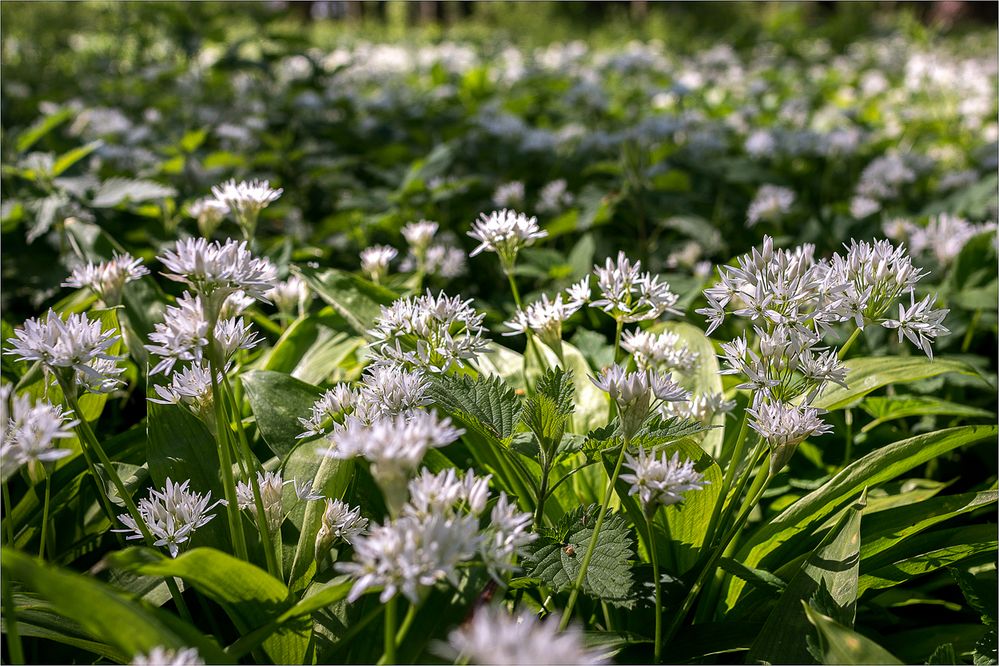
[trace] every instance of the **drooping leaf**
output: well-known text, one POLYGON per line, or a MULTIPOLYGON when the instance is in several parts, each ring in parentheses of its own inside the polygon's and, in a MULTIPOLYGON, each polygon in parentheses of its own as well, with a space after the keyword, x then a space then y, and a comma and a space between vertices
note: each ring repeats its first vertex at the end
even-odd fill
MULTIPOLYGON (((561 539, 541 538, 524 561, 525 572, 539 578, 556 591, 570 590, 579 574, 581 563, 591 538, 600 507, 595 504, 586 507, 578 507, 563 517, 552 536, 557 536, 561 539)), ((621 607, 631 607, 634 602, 631 562, 633 543, 628 521, 623 515, 609 511, 601 528, 583 585, 583 592, 592 597, 621 607)))
POLYGON ((808 620, 818 631, 824 656, 823 664, 899 664, 903 663, 877 643, 811 608, 807 603, 801 602, 808 620))
POLYGON ((958 416, 974 418, 984 418, 995 417, 994 413, 980 408, 948 401, 933 396, 897 395, 896 396, 868 397, 861 402, 860 407, 875 419, 864 426, 861 432, 866 432, 885 422, 907 417, 931 415, 948 416, 958 416))
POLYGON ((240 378, 261 435, 271 451, 283 460, 299 442, 296 438, 303 430, 298 418, 308 416, 313 403, 322 394, 318 388, 303 382, 285 373, 263 370, 252 370, 242 374, 240 378))

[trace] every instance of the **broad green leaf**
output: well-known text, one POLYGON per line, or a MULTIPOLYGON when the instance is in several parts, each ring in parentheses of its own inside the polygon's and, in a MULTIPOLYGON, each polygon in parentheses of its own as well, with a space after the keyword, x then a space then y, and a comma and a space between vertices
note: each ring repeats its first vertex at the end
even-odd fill
POLYGON ((475 361, 476 368, 483 376, 497 376, 513 388, 522 390, 526 387, 526 383, 523 372, 524 360, 522 355, 491 340, 486 346, 486 352, 480 355, 475 361))
MULTIPOLYGON (((171 559, 145 548, 130 548, 111 555, 109 559, 112 565, 150 575, 179 577, 223 608, 241 634, 245 634, 266 624, 279 617, 293 605, 287 586, 260 568, 214 549, 198 548, 171 559)), ((283 625, 263 642, 263 648, 275 663, 301 664, 306 653, 311 627, 306 622, 293 622, 283 625)))
POLYGON ((522 405, 514 390, 505 384, 499 377, 493 376, 475 379, 467 376, 438 375, 432 378, 429 395, 440 408, 467 427, 476 431, 484 436, 502 440, 508 439, 512 434, 521 413, 522 405))
POLYGON ((833 410, 842 408, 877 389, 890 384, 901 384, 929 378, 953 372, 971 376, 980 377, 978 371, 963 361, 941 357, 931 360, 922 356, 886 356, 876 357, 853 358, 843 362, 847 370, 846 382, 849 388, 835 386, 829 389, 813 402, 813 406, 824 409, 833 410))
POLYGON ((759 635, 751 647, 747 656, 747 664, 765 661, 769 663, 807 663, 811 662, 807 641, 809 630, 809 619, 805 612, 809 601, 819 589, 828 591, 829 600, 838 610, 837 615, 852 625, 855 614, 859 565, 861 515, 864 507, 864 499, 860 500, 841 519, 839 523, 825 538, 790 581, 766 621, 759 635))
POLYGON ((302 431, 302 427, 298 419, 309 415, 312 404, 322 394, 318 388, 300 381, 284 373, 262 370, 254 370, 243 373, 240 378, 261 435, 268 446, 279 458, 284 459, 299 442, 296 438, 302 431))
POLYGON ((95 579, 45 564, 12 549, 4 548, 2 552, 2 568, 4 574, 50 602, 53 610, 77 623, 96 639, 115 647, 127 655, 145 654, 158 646, 176 649, 191 646, 197 647, 202 658, 211 663, 225 663, 226 659, 216 644, 209 638, 198 633, 192 626, 172 619, 168 613, 131 600, 95 579))
POLYGON ((960 416, 974 418, 995 418, 995 414, 987 410, 967 405, 952 402, 929 396, 903 395, 899 396, 868 397, 861 402, 860 407, 875 419, 864 426, 860 432, 867 432, 881 424, 889 421, 907 417, 932 415, 943 416, 960 416))
MULTIPOLYGON (((748 566, 756 568, 762 562, 788 551, 798 537, 805 536, 831 513, 859 494, 863 488, 889 481, 940 455, 959 447, 995 438, 998 429, 994 426, 965 426, 923 434, 885 446, 855 461, 840 471, 821 487, 803 497, 755 531, 737 553, 735 557, 748 566)), ((743 587, 742 581, 733 580, 724 598, 726 607, 731 608, 743 587)))
POLYGON ((984 625, 995 628, 999 619, 999 601, 996 596, 997 584, 996 569, 980 573, 976 575, 962 568, 954 567, 949 570, 959 586, 969 606, 979 614, 984 625))
MULTIPOLYGON (((582 353, 571 344, 562 342, 562 352, 565 370, 572 372, 572 378, 575 389, 575 405, 572 421, 572 431, 581 434, 606 424, 610 402, 606 393, 596 387, 591 380, 596 373, 589 365, 582 353)), ((535 342, 545 356, 548 367, 559 365, 557 355, 548 347, 535 339, 535 342)))
POLYGON ((560 368, 546 370, 537 383, 535 391, 525 402, 521 414, 522 421, 536 436, 541 448, 543 464, 548 465, 552 462, 556 449, 561 442, 574 408, 573 399, 575 391, 572 382, 572 372, 567 373, 560 368))
POLYGON ((926 663, 929 665, 953 665, 961 663, 956 654, 953 643, 948 642, 939 646, 928 659, 926 663))
POLYGON ((176 196, 177 191, 173 188, 154 181, 142 179, 131 179, 115 177, 102 182, 90 204, 96 208, 110 208, 125 202, 136 203, 176 196))
POLYGON ((380 313, 380 307, 389 305, 397 298, 396 294, 389 290, 350 273, 334 269, 327 269, 323 271, 305 266, 297 266, 293 269, 299 273, 312 289, 339 314, 343 317, 356 334, 365 337, 380 313))
MULTIPOLYGON (((591 538, 600 507, 595 504, 585 507, 579 507, 564 516, 555 529, 558 539, 541 537, 524 560, 525 573, 539 578, 556 591, 565 591, 571 588, 579 574, 581 563, 591 538)), ((609 511, 606 515, 583 583, 583 592, 590 596, 618 606, 629 607, 633 605, 633 577, 630 564, 633 542, 628 522, 623 515, 609 511)))
POLYGON ((899 664, 903 663, 877 643, 811 608, 806 603, 802 602, 808 620, 818 631, 824 655, 824 664, 899 664))

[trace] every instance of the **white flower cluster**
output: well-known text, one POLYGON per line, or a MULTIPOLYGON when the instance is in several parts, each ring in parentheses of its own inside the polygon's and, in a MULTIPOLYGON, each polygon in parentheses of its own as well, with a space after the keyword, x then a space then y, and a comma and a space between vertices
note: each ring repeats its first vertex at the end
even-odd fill
POLYGON ((682 502, 686 492, 702 489, 708 482, 704 480, 703 474, 695 470, 694 462, 688 459, 681 462, 678 453, 674 453, 671 459, 664 451, 661 457, 647 455, 645 449, 639 448, 637 456, 625 453, 625 465, 631 469, 633 473, 621 474, 620 479, 624 482, 630 484, 629 495, 637 495, 647 515, 652 516, 659 506, 667 506, 682 502))
MULTIPOLYGON (((168 385, 157 385, 153 387, 159 398, 149 398, 150 403, 184 405, 203 416, 211 415, 212 399, 212 380, 210 371, 204 364, 194 363, 179 371, 172 374, 168 385)), ((217 381, 222 381, 220 376, 217 381)))
POLYGON ((248 238, 252 236, 255 230, 258 216, 261 210, 278 199, 284 193, 282 189, 272 189, 268 181, 240 181, 230 180, 212 187, 212 193, 215 198, 217 210, 220 204, 225 206, 227 211, 232 214, 248 238))
POLYGON ((70 314, 65 320, 51 308, 44 319, 33 318, 26 320, 23 326, 14 331, 15 337, 6 340, 12 347, 4 352, 25 361, 38 361, 47 369, 62 377, 71 385, 83 386, 94 392, 109 392, 122 383, 119 377, 125 369, 117 364, 120 358, 109 353, 110 348, 116 344, 120 338, 114 329, 104 330, 100 320, 93 320, 83 313, 70 314), (76 372, 70 378, 64 374, 71 370, 76 372))
MULTIPOLYGON (((257 472, 256 483, 260 493, 267 525, 272 532, 278 531, 285 517, 283 494, 284 485, 293 484, 296 496, 299 501, 317 501, 325 498, 312 492, 312 482, 308 481, 300 485, 296 480, 284 481, 280 472, 257 472)), ((250 481, 240 481, 236 487, 236 496, 239 509, 248 511, 257 520, 257 510, 253 488, 250 481)))
POLYGON ((411 368, 420 368, 433 373, 444 373, 455 367, 463 367, 465 361, 474 359, 487 348, 482 324, 485 315, 474 310, 470 300, 447 296, 442 291, 435 297, 429 290, 421 296, 399 299, 390 306, 383 306, 370 334, 373 339, 370 347, 375 364, 400 365, 411 368))
POLYGON ((548 183, 541 189, 536 207, 539 212, 550 214, 557 214, 574 203, 574 196, 568 190, 568 186, 565 179, 558 179, 548 183))
POLYGON ((501 208, 508 208, 524 204, 525 194, 525 187, 523 182, 519 181, 511 181, 497 186, 492 196, 492 200, 494 205, 501 208))
POLYGON ((360 507, 352 507, 348 504, 338 499, 327 499, 325 501, 325 507, 316 539, 315 548, 315 555, 317 560, 322 560, 330 550, 338 538, 348 544, 353 544, 355 539, 366 532, 368 524, 368 519, 361 516, 360 507))
POLYGON ((505 665, 510 666, 608 664, 606 657, 598 651, 586 647, 580 630, 573 626, 559 632, 555 620, 541 621, 531 611, 523 610, 514 615, 497 606, 486 606, 477 610, 471 621, 451 632, 448 638, 448 657, 458 657, 464 660, 460 663, 505 665))
POLYGON ((360 253, 361 267, 362 272, 368 275, 371 280, 377 283, 387 275, 390 262, 396 258, 398 251, 393 247, 381 245, 376 245, 367 248, 360 253))
POLYGON ((698 360, 699 354, 690 350, 688 345, 674 332, 666 331, 656 334, 638 329, 623 333, 621 347, 632 354, 639 370, 673 371, 690 372, 695 366, 698 360))
POLYGON ((281 315, 286 318, 293 319, 303 315, 307 310, 311 297, 311 292, 303 279, 296 275, 291 275, 286 280, 275 283, 273 287, 264 293, 264 299, 274 303, 281 315))
POLYGON ((570 287, 568 291, 573 303, 581 304, 588 302, 591 307, 600 308, 619 322, 630 323, 655 319, 667 312, 680 314, 674 307, 680 299, 671 289, 669 284, 648 272, 641 272, 641 261, 631 262, 623 252, 619 252, 616 262, 607 257, 604 266, 595 265, 594 270, 600 295, 600 299, 590 300, 591 291, 589 277, 570 287))
POLYGON ((628 372, 620 366, 615 364, 605 369, 596 377, 590 379, 596 387, 607 393, 617 407, 622 426, 626 437, 633 436, 645 422, 650 414, 663 403, 688 400, 688 392, 675 384, 669 374, 664 375, 648 370, 628 372))
POLYGON ((939 267, 948 266, 970 240, 980 234, 996 230, 996 223, 974 224, 962 218, 945 213, 930 217, 924 227, 904 219, 896 219, 888 221, 883 225, 886 236, 897 241, 908 241, 911 253, 916 256, 930 255, 939 267))
POLYGON ((467 234, 480 243, 469 255, 474 256, 484 251, 496 252, 505 271, 509 272, 514 265, 520 249, 533 244, 535 240, 547 237, 548 233, 540 228, 535 217, 528 217, 522 213, 506 209, 487 214, 483 213, 472 225, 472 230, 467 234))
POLYGON ((175 650, 159 646, 152 649, 148 654, 136 655, 131 662, 131 666, 203 666, 205 662, 201 658, 196 648, 186 648, 175 650))
POLYGON ((382 416, 392 416, 410 411, 431 403, 428 396, 429 380, 420 370, 410 371, 388 365, 369 367, 363 376, 360 385, 355 388, 344 383, 338 384, 324 393, 312 406, 310 416, 298 419, 305 429, 298 437, 303 438, 326 434, 342 428, 348 416, 365 423, 382 416))
POLYGON ((356 579, 348 597, 353 602, 370 587, 381 586, 383 603, 400 592, 413 602, 419 601, 421 589, 446 579, 454 585, 459 585, 458 574, 462 563, 477 560, 482 562, 494 577, 514 570, 514 561, 537 536, 528 531, 532 519, 530 514, 519 512, 502 492, 493 508, 486 528, 479 530, 480 517, 487 507, 489 477, 478 477, 470 470, 460 477, 453 468, 434 475, 424 469, 422 474, 408 482, 409 501, 402 506, 395 519, 372 528, 369 534, 354 539, 354 561, 338 564, 338 568, 356 579))
POLYGON ((228 238, 224 243, 217 241, 209 241, 204 238, 188 238, 178 240, 174 248, 167 250, 158 258, 167 270, 164 274, 167 278, 187 284, 210 302, 219 307, 228 296, 237 291, 243 291, 247 296, 266 301, 266 294, 277 282, 276 268, 268 259, 255 257, 248 248, 246 241, 238 242, 228 238))
MULTIPOLYGON (((137 507, 144 524, 154 539, 154 546, 167 547, 172 557, 176 557, 181 544, 188 541, 194 532, 208 523, 214 518, 214 514, 209 513, 215 506, 226 503, 221 499, 211 504, 211 491, 204 495, 188 490, 189 480, 177 484, 167 478, 165 487, 161 490, 150 489, 148 497, 140 500, 137 507)), ((118 529, 112 531, 130 533, 128 539, 144 539, 142 530, 129 514, 121 514, 118 518, 128 529, 118 529)))
POLYGON ((512 319, 505 324, 511 331, 503 334, 509 336, 533 332, 547 345, 558 352, 561 348, 562 330, 562 324, 581 307, 582 303, 572 302, 567 303, 563 301, 562 294, 558 294, 554 299, 549 299, 547 295, 543 294, 540 300, 529 305, 523 310, 517 310, 512 319))
POLYGON ((700 422, 705 425, 710 425, 716 414, 726 414, 732 411, 736 405, 735 400, 726 400, 723 393, 708 393, 704 394, 693 394, 687 402, 667 402, 660 408, 660 412, 667 417, 678 417, 691 419, 700 422))
POLYGON ((763 185, 757 192, 755 197, 747 209, 746 227, 752 227, 762 221, 777 221, 788 213, 795 200, 795 195, 793 191, 787 188, 773 185, 763 185))
POLYGON ((115 252, 111 260, 105 262, 95 263, 91 262, 74 268, 70 276, 61 286, 76 288, 88 288, 109 307, 121 304, 123 286, 150 273, 143 265, 141 260, 134 258, 128 254, 119 254, 115 252))
POLYGON ((770 463, 771 474, 777 473, 788 461, 798 445, 808 437, 821 435, 831 431, 831 427, 820 418, 822 411, 812 407, 781 402, 761 402, 753 408, 747 410, 748 414, 753 417, 749 424, 768 444, 773 452, 770 463))
POLYGON ((424 275, 436 275, 446 279, 457 277, 466 272, 465 252, 454 245, 452 236, 446 233, 437 238, 438 224, 427 220, 409 223, 403 227, 402 233, 409 246, 409 252, 400 265, 400 271, 413 272, 424 275))
POLYGON ((13 385, 7 384, 0 387, 0 460, 3 464, 2 475, 5 480, 23 465, 55 461, 71 454, 70 449, 56 448, 56 440, 72 437, 77 420, 72 420, 73 414, 43 400, 33 401, 29 395, 13 395, 13 385))

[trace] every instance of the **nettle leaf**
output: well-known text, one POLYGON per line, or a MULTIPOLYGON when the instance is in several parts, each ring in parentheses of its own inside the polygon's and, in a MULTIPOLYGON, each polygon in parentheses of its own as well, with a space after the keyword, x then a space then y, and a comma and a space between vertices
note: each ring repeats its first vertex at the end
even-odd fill
POLYGON ((567 372, 559 368, 552 370, 546 370, 536 384, 536 392, 525 402, 521 415, 521 419, 525 426, 533 432, 540 444, 542 454, 545 460, 550 461, 552 455, 561 442, 574 409, 573 399, 574 395, 574 386, 572 382, 572 371, 567 372))
POLYGON ((951 665, 960 663, 955 650, 953 643, 948 642, 938 646, 927 660, 927 665, 951 665))
MULTIPOLYGON (((599 509, 599 505, 593 504, 585 508, 579 507, 564 516, 554 530, 547 531, 547 537, 542 537, 524 561, 525 571, 528 575, 536 577, 559 592, 570 590, 578 575, 583 557, 591 538, 599 509)), ((615 512, 607 512, 583 583, 583 592, 592 597, 614 605, 629 608, 634 604, 633 577, 631 562, 634 542, 627 518, 615 512)))
POLYGON ((431 382, 430 395, 438 406, 467 427, 487 437, 502 440, 506 440, 511 437, 522 410, 522 405, 514 391, 496 375, 485 378, 473 379, 467 376, 456 377, 450 376, 435 376, 431 382))
POLYGON ((961 568, 951 568, 950 573, 954 577, 970 607, 980 614, 983 623, 993 628, 997 627, 997 617, 999 617, 999 610, 996 597, 997 579, 996 571, 986 572, 975 575, 961 568))
POLYGON ((996 648, 999 643, 999 636, 997 636, 997 629, 993 627, 988 630, 976 644, 973 655, 973 662, 975 666, 991 666, 999 663, 999 649, 996 648))

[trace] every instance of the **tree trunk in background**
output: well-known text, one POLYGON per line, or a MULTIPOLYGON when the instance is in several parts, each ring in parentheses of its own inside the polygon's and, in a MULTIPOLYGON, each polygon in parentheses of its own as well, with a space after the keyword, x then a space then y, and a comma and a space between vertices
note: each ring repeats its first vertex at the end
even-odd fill
POLYGON ((631 16, 635 19, 641 19, 646 17, 648 13, 648 4, 647 0, 631 0, 630 5, 631 16))

